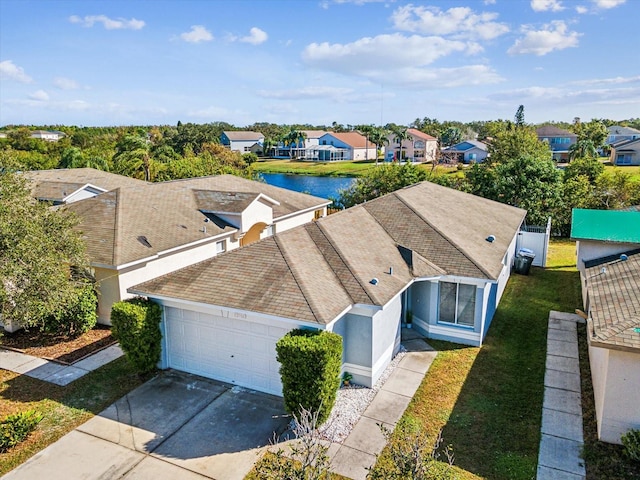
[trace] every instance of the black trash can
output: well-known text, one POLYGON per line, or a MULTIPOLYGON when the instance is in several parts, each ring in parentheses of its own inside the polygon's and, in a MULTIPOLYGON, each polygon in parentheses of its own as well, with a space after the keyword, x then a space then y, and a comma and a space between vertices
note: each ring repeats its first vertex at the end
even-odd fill
POLYGON ((516 273, 524 275, 528 275, 530 271, 531 266, 535 258, 535 254, 531 249, 522 248, 518 252, 515 258, 514 263, 514 268, 516 273))

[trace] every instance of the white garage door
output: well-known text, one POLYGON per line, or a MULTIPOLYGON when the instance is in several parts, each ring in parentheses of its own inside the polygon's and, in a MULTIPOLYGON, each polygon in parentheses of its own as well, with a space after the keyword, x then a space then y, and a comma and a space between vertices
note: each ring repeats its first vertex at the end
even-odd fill
POLYGON ((242 319, 211 315, 177 308, 167 307, 165 311, 168 367, 276 395, 283 395, 275 349, 276 342, 290 329, 242 319))

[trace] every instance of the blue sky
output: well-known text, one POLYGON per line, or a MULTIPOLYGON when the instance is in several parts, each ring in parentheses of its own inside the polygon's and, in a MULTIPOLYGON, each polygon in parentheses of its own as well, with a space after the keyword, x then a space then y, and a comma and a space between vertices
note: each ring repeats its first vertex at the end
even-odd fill
POLYGON ((261 121, 279 123, 407 124, 419 117, 466 121, 512 118, 519 104, 524 104, 527 122, 570 121, 575 117, 623 119, 640 116, 640 42, 638 34, 640 0, 439 0, 406 2, 401 0, 226 0, 32 1, 0 0, 0 124, 132 125, 223 121, 242 126, 261 121))

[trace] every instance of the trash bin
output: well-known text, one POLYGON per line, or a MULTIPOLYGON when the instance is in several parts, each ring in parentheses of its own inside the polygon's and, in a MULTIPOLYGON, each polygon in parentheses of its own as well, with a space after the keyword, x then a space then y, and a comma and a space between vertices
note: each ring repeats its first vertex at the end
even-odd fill
POLYGON ((514 263, 515 272, 524 275, 528 275, 532 264, 535 258, 535 254, 531 249, 522 248, 517 252, 514 263))

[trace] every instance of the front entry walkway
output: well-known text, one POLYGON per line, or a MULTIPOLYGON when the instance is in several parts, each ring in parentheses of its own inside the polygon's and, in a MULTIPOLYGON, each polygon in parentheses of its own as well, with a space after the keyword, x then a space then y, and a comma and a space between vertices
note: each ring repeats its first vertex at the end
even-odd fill
POLYGON ((578 315, 560 312, 551 311, 549 317, 547 344, 547 353, 541 435, 538 463, 537 480, 581 480, 586 478, 584 460, 580 457, 583 445, 583 439, 580 374, 577 335, 577 324, 585 321, 578 315))
POLYGON ((424 341, 423 337, 413 330, 402 329, 402 344, 407 352, 371 402, 356 425, 342 444, 333 443, 327 452, 331 460, 331 471, 355 480, 364 480, 368 472, 367 468, 375 464, 377 455, 381 453, 387 443, 378 424, 382 424, 392 431, 401 418, 436 356, 437 352, 424 341))

